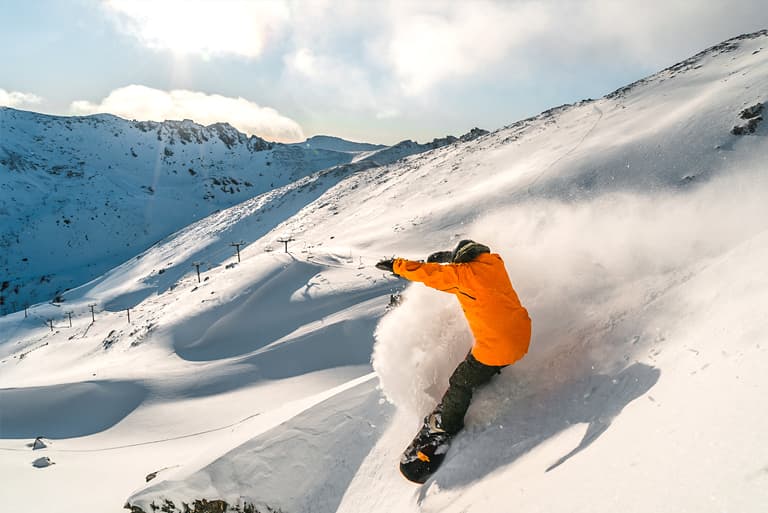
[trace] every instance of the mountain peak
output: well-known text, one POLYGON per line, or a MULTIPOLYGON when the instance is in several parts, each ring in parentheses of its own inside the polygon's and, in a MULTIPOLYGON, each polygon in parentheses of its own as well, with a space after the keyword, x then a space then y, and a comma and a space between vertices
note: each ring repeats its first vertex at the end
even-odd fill
MULTIPOLYGON (((756 32, 744 34, 734 37, 712 46, 686 59, 664 69, 654 74, 622 87, 608 94, 605 98, 619 98, 636 88, 637 86, 659 80, 664 80, 692 70, 699 69, 707 58, 714 58, 721 55, 737 51, 742 45, 746 41, 764 38, 768 38, 768 29, 764 29, 756 32)), ((752 54, 759 53, 762 49, 756 49, 752 54)))

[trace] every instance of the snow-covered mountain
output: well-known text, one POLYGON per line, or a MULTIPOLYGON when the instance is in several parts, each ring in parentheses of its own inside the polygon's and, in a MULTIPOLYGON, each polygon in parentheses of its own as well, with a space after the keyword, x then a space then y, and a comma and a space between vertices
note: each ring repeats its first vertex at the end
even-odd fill
POLYGON ((387 146, 349 141, 336 137, 330 136, 318 135, 312 137, 301 143, 295 143, 295 145, 305 147, 305 148, 357 153, 365 151, 373 151, 385 148, 387 146))
MULTIPOLYGON (((41 301, 59 299, 61 292, 90 281, 172 233, 212 213, 327 168, 355 161, 361 165, 370 165, 363 153, 380 150, 386 147, 318 136, 296 145, 275 144, 253 136, 249 137, 225 123, 203 126, 190 121, 142 122, 124 120, 107 114, 84 117, 54 117, 2 107, 0 111, 0 248, 0 267, 4 289, 0 294, 0 312, 7 313, 41 301)), ((428 147, 416 145, 397 152, 397 159, 424 150, 428 147)), ((379 155, 377 163, 392 162, 383 155, 379 155)))
POLYGON ((768 201, 768 130, 762 106, 768 101, 768 30, 735 38, 605 97, 560 107, 507 127, 379 166, 370 162, 319 170, 197 221, 86 284, 62 294, 73 324, 56 305, 42 303, 0 319, 0 503, 10 511, 118 512, 124 504, 135 513, 152 511, 437 512, 762 512, 768 502, 768 418, 762 406, 768 389, 768 317, 768 201), (390 277, 372 266, 380 258, 394 255, 419 258, 469 236, 500 252, 535 328, 530 353, 478 393, 441 470, 421 488, 405 482, 397 471, 398 456, 447 384, 446 379, 471 342, 462 314, 453 297, 390 277), (401 307, 388 307, 391 293, 403 292, 401 307), (243 240, 239 264, 228 244, 243 240), (192 263, 206 261, 199 279, 192 263))

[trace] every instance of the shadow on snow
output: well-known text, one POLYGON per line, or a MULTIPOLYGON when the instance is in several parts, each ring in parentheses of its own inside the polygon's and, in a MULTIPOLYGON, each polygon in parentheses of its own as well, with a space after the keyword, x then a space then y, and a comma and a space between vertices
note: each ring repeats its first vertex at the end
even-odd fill
MULTIPOLYGON (((274 348, 280 353, 280 347, 288 344, 301 345, 297 340, 321 339, 331 342, 331 346, 324 344, 324 352, 347 352, 346 348, 335 348, 336 343, 366 346, 365 363, 369 360, 372 343, 373 324, 364 321, 365 327, 358 327, 355 319, 325 320, 330 316, 386 295, 392 286, 384 281, 381 285, 359 290, 316 297, 309 296, 310 279, 324 268, 295 260, 289 266, 277 268, 242 296, 189 319, 174 328, 172 334, 174 349, 181 358, 190 361, 211 361, 246 355, 261 350, 249 360, 270 360, 269 352, 265 348, 296 331, 298 327, 319 324, 312 332, 278 344, 274 348), (361 336, 371 339, 370 344, 358 343, 361 336)), ((283 377, 300 374, 301 370, 279 373, 283 377)), ((297 367, 297 361, 290 361, 290 367, 297 367)), ((276 359, 269 366, 281 365, 276 359)), ((305 356, 295 355, 304 361, 305 356)), ((315 350, 318 359, 322 356, 315 350)), ((379 310, 384 313, 383 305, 379 310)))
POLYGON ((104 380, 36 387, 14 388, 0 389, 0 439, 12 439, 35 438, 39 436, 58 439, 86 436, 107 430, 118 423, 131 413, 147 397, 148 391, 143 385, 128 381, 108 381, 104 380))
MULTIPOLYGON (((588 424, 587 430, 579 444, 570 451, 551 463, 544 471, 549 472, 559 467, 588 447, 605 433, 626 406, 649 391, 659 381, 660 369, 641 363, 636 363, 615 374, 598 374, 562 383, 557 389, 544 393, 526 394, 519 386, 513 391, 511 400, 505 403, 504 411, 496 418, 494 424, 502 424, 504 429, 492 429, 478 428, 458 436, 446 461, 434 479, 441 488, 461 487, 481 479, 501 467, 508 465, 546 441, 576 424, 588 424)), ((514 383, 514 370, 509 368, 500 379, 514 383)), ((427 486, 422 491, 420 499, 425 497, 427 486)))

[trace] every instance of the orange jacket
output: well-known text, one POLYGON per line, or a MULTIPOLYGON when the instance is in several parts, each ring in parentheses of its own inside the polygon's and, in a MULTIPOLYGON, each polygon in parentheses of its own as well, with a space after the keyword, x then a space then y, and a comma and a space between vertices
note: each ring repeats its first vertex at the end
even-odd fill
POLYGON ((501 366, 511 364, 523 357, 528 350, 531 334, 531 321, 527 311, 521 304, 513 288, 500 255, 492 253, 483 253, 469 263, 447 264, 417 262, 404 259, 395 259, 393 268, 395 273, 409 280, 423 283, 432 288, 455 294, 461 305, 475 339, 472 354, 479 361, 487 365, 501 366))

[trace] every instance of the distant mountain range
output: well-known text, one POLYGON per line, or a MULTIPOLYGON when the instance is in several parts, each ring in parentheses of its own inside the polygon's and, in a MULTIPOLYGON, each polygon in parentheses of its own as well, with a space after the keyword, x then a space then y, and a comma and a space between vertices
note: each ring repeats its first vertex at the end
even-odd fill
MULTIPOLYGON (((362 168, 385 164, 457 141, 451 136, 420 145, 409 140, 391 147, 349 141, 331 136, 316 136, 298 144, 281 144, 246 135, 225 122, 204 126, 190 120, 157 122, 126 120, 106 114, 83 117, 52 116, 2 107, 0 111, 0 192, 0 314, 18 310, 29 304, 54 299, 63 291, 89 281, 174 232, 207 215, 327 168, 349 164, 339 176, 362 168)), ((486 133, 475 129, 466 138, 486 133)))

